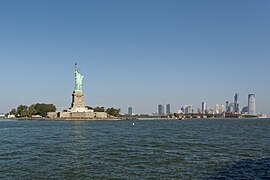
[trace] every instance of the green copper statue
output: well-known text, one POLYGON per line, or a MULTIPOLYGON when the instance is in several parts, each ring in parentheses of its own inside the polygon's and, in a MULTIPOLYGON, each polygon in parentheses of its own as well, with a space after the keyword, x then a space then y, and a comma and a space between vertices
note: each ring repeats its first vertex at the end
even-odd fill
POLYGON ((75 91, 82 91, 82 86, 83 82, 82 82, 84 77, 80 72, 79 68, 77 67, 77 63, 75 63, 75 91))

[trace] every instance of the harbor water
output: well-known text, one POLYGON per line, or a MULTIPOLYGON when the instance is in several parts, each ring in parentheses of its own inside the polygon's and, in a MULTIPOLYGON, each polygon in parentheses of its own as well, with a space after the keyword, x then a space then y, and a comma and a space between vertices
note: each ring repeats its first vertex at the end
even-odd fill
POLYGON ((270 119, 187 119, 182 121, 177 120, 121 121, 32 121, 0 120, 0 179, 270 179, 270 119))

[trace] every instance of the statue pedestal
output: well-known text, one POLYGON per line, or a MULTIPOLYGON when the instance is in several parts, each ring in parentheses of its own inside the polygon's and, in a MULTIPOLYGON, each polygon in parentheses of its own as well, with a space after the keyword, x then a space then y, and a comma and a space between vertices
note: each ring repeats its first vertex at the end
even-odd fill
POLYGON ((92 110, 87 109, 84 104, 84 96, 82 91, 74 91, 72 95, 72 99, 71 108, 69 108, 69 112, 89 112, 92 110))

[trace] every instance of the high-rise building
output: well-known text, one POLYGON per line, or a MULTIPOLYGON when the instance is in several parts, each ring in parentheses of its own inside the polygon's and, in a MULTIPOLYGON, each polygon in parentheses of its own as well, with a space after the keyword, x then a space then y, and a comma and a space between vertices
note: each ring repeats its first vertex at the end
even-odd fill
POLYGON ((216 104, 215 103, 214 114, 219 114, 219 106, 220 105, 216 104))
POLYGON ((244 114, 248 114, 248 106, 244 106, 242 109, 242 112, 240 113, 244 114))
POLYGON ((226 112, 230 112, 230 108, 229 101, 226 101, 226 112))
POLYGON ((185 113, 185 107, 181 107, 181 109, 179 109, 183 112, 181 113, 185 113))
POLYGON ((234 100, 234 112, 236 113, 240 113, 240 108, 239 97, 239 93, 235 93, 234 100))
POLYGON ((207 106, 206 114, 214 114, 214 111, 212 107, 211 106, 207 106))
POLYGON ((169 115, 171 114, 170 105, 171 104, 167 104, 166 107, 166 114, 169 115))
POLYGON ((189 106, 185 106, 185 114, 191 114, 192 112, 192 105, 187 105, 189 106))
POLYGON ((229 106, 229 112, 232 113, 234 112, 234 103, 230 103, 229 106))
POLYGON ((255 94, 249 94, 248 97, 248 114, 252 115, 256 115, 256 111, 255 100, 255 94))
POLYGON ((205 114, 206 114, 207 108, 206 103, 204 102, 202 102, 202 113, 205 114))
POLYGON ((133 112, 132 111, 132 107, 128 107, 128 115, 130 115, 131 116, 133 112))
POLYGON ((220 113, 222 113, 226 112, 226 109, 224 105, 221 105, 220 108, 220 113))
POLYGON ((158 114, 159 116, 163 116, 164 114, 164 106, 160 104, 158 106, 158 114))

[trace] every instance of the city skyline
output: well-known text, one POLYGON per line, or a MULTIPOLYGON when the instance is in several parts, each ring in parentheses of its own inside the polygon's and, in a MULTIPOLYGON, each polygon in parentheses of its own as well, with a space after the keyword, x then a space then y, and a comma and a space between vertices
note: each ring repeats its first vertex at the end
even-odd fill
POLYGON ((29 105, 37 102, 52 103, 56 105, 59 110, 70 105, 70 93, 74 87, 73 78, 73 67, 75 60, 79 64, 85 77, 85 104, 94 107, 98 105, 109 107, 119 107, 124 113, 128 107, 133 107, 136 113, 151 113, 156 111, 158 104, 170 104, 171 111, 175 111, 183 106, 192 104, 194 109, 201 106, 202 101, 210 105, 223 104, 227 101, 233 103, 233 93, 239 93, 239 100, 241 108, 248 105, 247 96, 251 94, 256 94, 256 113, 270 114, 270 86, 265 77, 269 77, 269 44, 270 16, 270 1, 212 1, 169 1, 138 1, 134 2, 122 1, 113 2, 109 1, 67 1, 63 2, 5 1, 0 2, 0 14, 3 18, 1 22, 0 45, 1 51, 0 55, 2 71, 1 82, 4 86, 0 90, 0 112, 7 112, 21 104, 29 105))
MULTIPOLYGON (((148 113, 149 115, 154 114, 161 116, 165 115, 169 115, 173 113, 179 113, 179 111, 182 111, 182 113, 188 113, 186 114, 193 113, 207 114, 206 111, 211 110, 212 110, 214 114, 217 114, 225 112, 232 113, 240 114, 242 113, 246 113, 250 115, 258 115, 263 113, 261 113, 257 114, 255 108, 256 110, 255 98, 255 94, 248 94, 247 97, 247 103, 242 103, 242 107, 240 104, 239 97, 239 93, 235 93, 232 101, 227 100, 223 103, 219 104, 210 104, 210 105, 205 102, 201 102, 201 107, 198 105, 193 106, 192 104, 188 105, 180 105, 176 106, 179 108, 174 109, 172 113, 171 110, 171 106, 170 104, 166 104, 166 114, 165 111, 165 106, 162 104, 158 104, 157 107, 157 111, 149 112, 148 113)), ((127 113, 128 112, 130 108, 132 112, 132 107, 127 107, 129 108, 128 109, 127 113)), ((139 114, 141 113, 133 113, 135 114, 139 114)), ((146 114, 144 113, 146 112, 142 113, 142 114, 146 114)), ((130 113, 126 114, 130 115, 130 113)))

